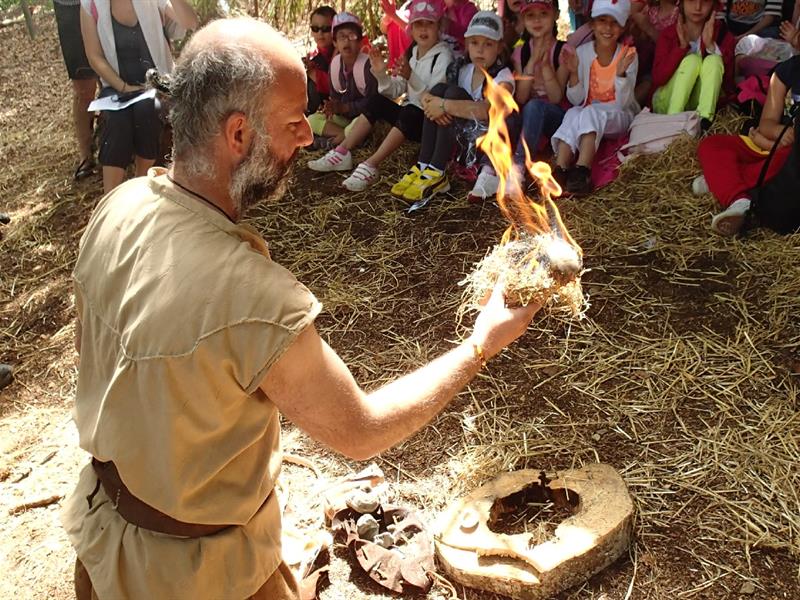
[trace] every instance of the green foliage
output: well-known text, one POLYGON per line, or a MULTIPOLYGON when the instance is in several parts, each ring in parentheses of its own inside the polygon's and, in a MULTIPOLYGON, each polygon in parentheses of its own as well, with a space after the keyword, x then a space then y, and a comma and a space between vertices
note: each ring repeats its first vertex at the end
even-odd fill
MULTIPOLYGON (((332 0, 328 2, 317 0, 242 0, 227 0, 231 14, 249 14, 255 16, 256 3, 258 8, 258 17, 285 32, 289 33, 308 23, 310 13, 318 6, 328 4, 338 11, 343 9, 353 13, 360 17, 364 23, 365 33, 371 37, 378 36, 381 14, 378 0, 332 0)), ((203 22, 220 15, 224 12, 217 0, 191 0, 203 22)))

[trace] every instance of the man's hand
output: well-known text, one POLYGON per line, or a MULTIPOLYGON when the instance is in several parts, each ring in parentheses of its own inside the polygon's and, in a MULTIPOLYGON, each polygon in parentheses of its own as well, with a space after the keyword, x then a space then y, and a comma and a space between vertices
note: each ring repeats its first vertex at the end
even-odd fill
POLYGON ((532 319, 542 306, 538 304, 530 304, 526 307, 512 308, 507 308, 505 302, 505 286, 503 282, 498 282, 487 302, 478 316, 470 338, 471 342, 481 347, 487 360, 520 337, 526 330, 532 319))
POLYGON ((716 46, 714 38, 714 27, 716 19, 716 14, 713 10, 712 12, 702 29, 701 37, 706 53, 712 53, 716 46))

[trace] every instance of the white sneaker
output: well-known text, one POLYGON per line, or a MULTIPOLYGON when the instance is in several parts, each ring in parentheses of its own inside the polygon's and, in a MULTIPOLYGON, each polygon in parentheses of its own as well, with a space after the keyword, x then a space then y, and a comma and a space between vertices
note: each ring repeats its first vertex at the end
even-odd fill
POLYGON ((694 195, 698 196, 703 195, 709 193, 709 188, 705 179, 704 175, 700 175, 692 181, 692 191, 694 195))
POLYGON ((351 191, 358 192, 365 190, 378 179, 379 170, 365 163, 360 163, 349 177, 344 180, 342 184, 345 188, 351 191))
POLYGON ((747 212, 751 206, 751 200, 747 198, 741 198, 736 200, 726 209, 713 217, 711 226, 714 231, 719 234, 728 237, 736 235, 741 229, 744 224, 747 212))
POLYGON ((469 202, 479 202, 495 196, 497 192, 499 184, 499 177, 486 169, 482 169, 480 172, 473 188, 468 195, 469 202))
POLYGON ((308 162, 308 167, 312 170, 320 172, 344 171, 352 169, 352 155, 349 151, 345 154, 339 153, 336 149, 332 149, 323 156, 317 159, 308 162))

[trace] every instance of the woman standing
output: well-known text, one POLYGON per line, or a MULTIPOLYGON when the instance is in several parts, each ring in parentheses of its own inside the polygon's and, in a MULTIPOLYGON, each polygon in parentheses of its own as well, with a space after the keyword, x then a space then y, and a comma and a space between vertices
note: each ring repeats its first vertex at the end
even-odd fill
MULTIPOLYGON (((195 30, 198 25, 197 15, 186 0, 81 0, 81 30, 87 57, 91 66, 101 79, 102 84, 101 97, 117 95, 124 97, 144 90, 145 75, 148 69, 155 68, 162 74, 170 73, 174 66, 167 34, 174 38, 181 36, 186 29, 195 30)), ((135 176, 142 176, 154 163, 157 157, 161 127, 154 99, 141 100, 122 110, 106 111, 98 158, 103 168, 104 192, 109 192, 124 181, 127 167, 133 161, 135 165, 135 176)))

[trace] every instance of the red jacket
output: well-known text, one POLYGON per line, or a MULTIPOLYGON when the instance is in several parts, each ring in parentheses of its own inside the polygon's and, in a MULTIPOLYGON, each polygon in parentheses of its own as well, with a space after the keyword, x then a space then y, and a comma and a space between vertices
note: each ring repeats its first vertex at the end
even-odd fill
MULTIPOLYGON (((653 83, 651 95, 656 89, 667 84, 688 52, 689 48, 680 48, 676 25, 674 25, 661 32, 657 40, 652 75, 653 83)), ((726 97, 735 92, 734 71, 734 52, 736 41, 733 35, 726 29, 720 37, 720 29, 723 25, 721 20, 717 20, 715 24, 714 37, 721 53, 724 65, 723 87, 720 97, 720 101, 724 101, 726 97)), ((707 54, 705 48, 701 41, 701 53, 704 58, 707 54)))

